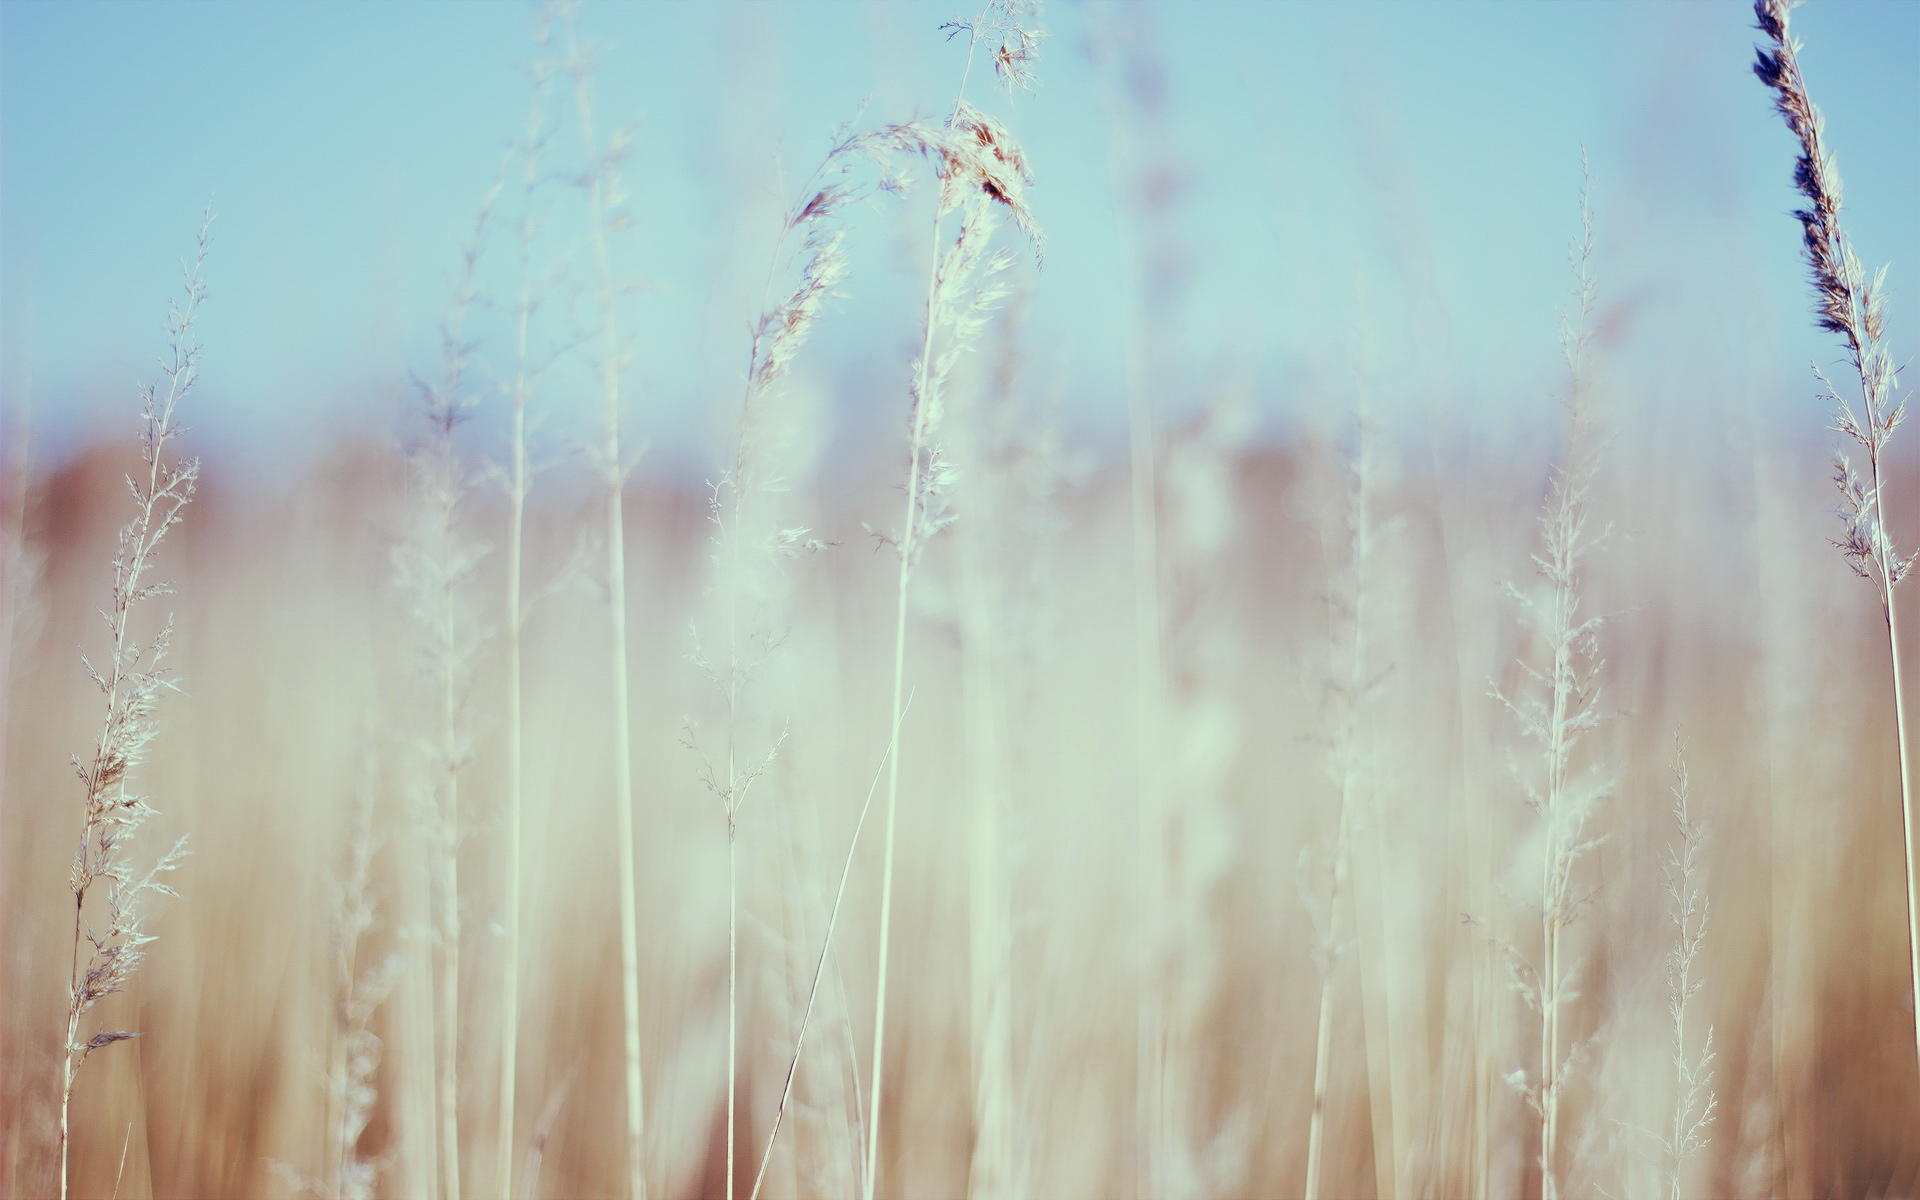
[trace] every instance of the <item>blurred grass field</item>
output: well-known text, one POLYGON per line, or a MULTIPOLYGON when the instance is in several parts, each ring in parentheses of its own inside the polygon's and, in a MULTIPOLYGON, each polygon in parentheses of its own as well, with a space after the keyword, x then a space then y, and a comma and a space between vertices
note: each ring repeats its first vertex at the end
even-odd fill
MULTIPOLYGON (((1625 1125, 1657 1126, 1665 1094, 1659 864, 1666 842, 1664 761, 1679 729, 1710 832, 1711 917, 1703 1008, 1715 1031, 1720 1117, 1696 1184, 1703 1194, 1900 1195, 1915 1179, 1915 1079, 1904 1054, 1903 912, 1890 734, 1858 586, 1829 561, 1817 512, 1649 470, 1636 489, 1618 468, 1605 507, 1621 530, 1593 584, 1613 612, 1607 752, 1625 767, 1607 812, 1576 1025, 1597 1040, 1571 1119, 1591 1137, 1591 1179, 1630 1196, 1650 1159, 1625 1125), (1663 514, 1720 504, 1772 516, 1730 545, 1695 546, 1663 514)), ((365 955, 417 941, 425 888, 410 806, 411 649, 395 618, 380 532, 400 495, 390 459, 372 452, 317 465, 269 494, 206 493, 175 547, 177 643, 185 678, 144 783, 195 849, 136 990, 109 1002, 146 1036, 89 1064, 76 1101, 78 1195, 284 1195, 275 1161, 320 1174, 332 1023, 328 880, 343 858, 357 789, 373 791, 380 920, 365 955)), ((1005 529, 961 526, 923 607, 906 735, 896 1082, 885 1171, 905 1195, 962 1195, 970 1158, 969 859, 982 730, 967 721, 966 657, 993 655, 1012 871, 1016 1151, 1034 1195, 1129 1195, 1139 938, 1128 634, 1125 509, 1110 471, 1065 492, 1041 546, 1005 529), (1003 605, 993 646, 972 645, 952 606, 963 568, 1033 571, 1032 605, 1003 605)), ((1458 1117, 1477 1083, 1458 1061, 1470 1023, 1469 813, 1482 814, 1498 862, 1524 828, 1500 715, 1482 693, 1517 650, 1497 584, 1523 568, 1534 479, 1516 470, 1463 482, 1406 474, 1382 506, 1400 517, 1376 635, 1393 672, 1378 699, 1365 754, 1377 837, 1378 971, 1337 1027, 1327 1187, 1335 1196, 1377 1193, 1374 1104, 1392 1094, 1394 1154, 1408 1194, 1460 1194, 1473 1151, 1458 1117)), ((1206 966, 1179 1057, 1194 1136, 1245 1128, 1221 1156, 1217 1195, 1293 1195, 1310 1090, 1316 975, 1299 852, 1327 830, 1330 799, 1317 733, 1327 558, 1311 518, 1324 493, 1326 447, 1241 454, 1229 488, 1240 520, 1200 598, 1232 654, 1206 685, 1238 718, 1226 748, 1166 744, 1185 837, 1218 839, 1222 865, 1179 937, 1206 966), (1178 763, 1223 751, 1218 789, 1183 791, 1178 763)), ((607 812, 605 684, 586 591, 556 597, 529 628, 528 950, 522 1029, 524 1139, 547 1106, 538 1195, 603 1195, 620 1190, 619 1000, 607 812)), ((648 1152, 661 1195, 713 1194, 724 1099, 724 829, 676 737, 699 703, 684 636, 702 579, 703 496, 648 488, 631 505, 646 1054, 653 1098, 648 1152)), ((780 698, 792 749, 745 820, 743 1144, 764 1137, 846 840, 885 745, 885 562, 859 545, 856 516, 886 494, 808 489, 821 528, 850 538, 800 571, 780 698)), ((15 612, 6 742, 6 1192, 48 1191, 54 1022, 64 988, 63 843, 74 835, 64 752, 86 742, 96 706, 76 663, 113 526, 118 447, 36 475, 23 522, 47 569, 15 612)), ((844 1113, 834 1111, 870 1020, 875 868, 870 839, 857 857, 829 1002, 799 1089, 821 1107, 785 1132, 770 1183, 783 1194, 827 1194, 857 1155, 844 1113)), ((467 1115, 479 1156, 493 1102, 485 1083, 497 941, 498 718, 481 716, 462 852, 467 1115)), ((419 1108, 430 974, 413 962, 375 1024, 387 1047, 365 1149, 387 1165, 382 1194, 426 1195, 434 1167, 419 1108)), ((1527 1178, 1519 1099, 1494 1094, 1496 1166, 1513 1191, 1527 1178)), ((1494 996, 1491 1057, 1521 1059, 1522 1013, 1494 996)), ((1763 458, 1753 475, 1769 491, 1812 487, 1805 473, 1763 458)), ((532 543, 550 554, 581 516, 556 503, 532 543)), ((1156 981, 1171 996, 1195 982, 1171 970, 1156 981)))
MULTIPOLYGON (((474 220, 448 220, 449 311, 408 324, 370 298, 380 347, 433 348, 388 375, 335 344, 302 387, 339 387, 338 408, 286 397, 273 439, 223 381, 219 246, 204 326, 211 403, 167 453, 204 454, 202 480, 133 623, 147 637, 171 614, 178 685, 131 785, 160 811, 132 848, 139 864, 185 833, 193 851, 149 914, 150 960, 81 1029, 140 1033, 87 1058, 72 1096, 70 1184, 75 1197, 593 1197, 631 1194, 627 989, 636 977, 645 1096, 639 1168, 649 1195, 970 1198, 1920 1196, 1920 1109, 1897 746, 1880 601, 1835 555, 1830 435, 1778 333, 1793 223, 1700 160, 1718 115, 1641 145, 1648 127, 1713 104, 1657 73, 1624 141, 1594 167, 1569 135, 1562 192, 1576 282, 1453 260, 1485 253, 1487 222, 1534 197, 1426 176, 1354 108, 1332 184, 1273 195, 1239 156, 1213 162, 1177 87, 1217 99, 1221 81, 1160 37, 1150 9, 1069 9, 1056 48, 1089 89, 1052 111, 1045 91, 987 115, 865 114, 815 177, 748 150, 761 84, 729 97, 687 165, 592 106, 634 82, 617 45, 569 43, 571 8, 539 9, 527 119, 474 220), (1598 624, 1591 709, 1560 795, 1598 792, 1577 853, 1526 802, 1542 756, 1501 700, 1551 685, 1553 607, 1571 595, 1598 624), (538 460, 524 512, 521 725, 510 706, 514 448, 538 460), (1545 1030, 1545 863, 1571 866, 1557 1042, 1545 1030), (1701 832, 1697 912, 1670 893, 1677 754, 1701 832), (631 750, 638 970, 623 970, 619 753, 631 750), (1538 571, 1569 479, 1594 536, 1563 585, 1538 571), (1677 1156, 1667 1140, 1711 1028, 1704 1150, 1677 1156), (1704 927, 1680 1049, 1672 1033, 1676 904, 1704 927), (899 773, 889 968, 879 971, 889 769, 899 773), (1542 1173, 1541 1062, 1562 1069, 1552 1170, 1542 1173), (610 561, 623 564, 627 660, 615 661, 610 561), (692 224, 660 216, 691 181, 704 207, 692 224), (1356 187, 1380 208, 1311 217, 1356 187), (1048 193, 1045 150, 1071 161, 1066 190, 1048 193), (736 1001, 737 1098, 729 1108, 729 1004, 736 1001), (689 278, 647 274, 707 254, 689 278)), ((68 866, 84 820, 72 764, 103 744, 95 664, 139 437, 137 397, 57 374, 46 389, 8 373, 0 409, 0 1196, 60 1196, 61 1030, 78 958, 68 866)), ((1901 546, 1920 528, 1920 438, 1890 442, 1885 521, 1901 546)), ((1012 23, 974 69, 980 78, 1032 65, 1012 23)), ((1331 63, 1393 33, 1371 14, 1331 63)), ((1306 124, 1274 129, 1290 170, 1308 141, 1306 124)), ((763 65, 778 47, 742 39, 729 62, 763 65)))

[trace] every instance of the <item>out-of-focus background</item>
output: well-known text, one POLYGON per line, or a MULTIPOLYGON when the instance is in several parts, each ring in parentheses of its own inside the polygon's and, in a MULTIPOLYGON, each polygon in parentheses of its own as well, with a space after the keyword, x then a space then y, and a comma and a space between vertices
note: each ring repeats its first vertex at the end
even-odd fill
MULTIPOLYGON (((1565 324, 1579 321, 1570 258, 1591 205, 1592 342, 1580 376, 1594 430, 1585 611, 1604 616, 1600 699, 1576 767, 1608 782, 1577 877, 1556 1172, 1569 1195, 1898 1196, 1920 1190, 1920 1124, 1891 690, 1879 602, 1832 549, 1829 412, 1809 363, 1846 385, 1838 340, 1813 328, 1791 186, 1794 144, 1751 71, 1752 11, 1734 3, 1049 5, 1033 90, 1007 90, 977 61, 965 93, 1025 148, 1045 260, 1007 229, 1011 289, 953 375, 942 437, 954 523, 922 547, 909 600, 878 1193, 908 1196, 1300 1196, 1316 1146, 1321 1196, 1535 1193, 1539 1125, 1524 1096, 1541 1022, 1506 980, 1539 946, 1539 820, 1524 803, 1539 753, 1491 693, 1523 691, 1544 650, 1527 610, 1553 472, 1567 463, 1565 324), (1709 907, 1686 1045, 1714 1049, 1707 1146, 1676 1165, 1667 882, 1675 737, 1684 742, 1709 907)), ((73 1097, 76 1196, 441 1195, 454 1189, 440 1135, 454 1121, 460 1195, 616 1196, 628 1190, 602 412, 605 322, 590 214, 598 145, 626 145, 606 243, 619 327, 632 777, 636 796, 646 1180, 657 1196, 727 1195, 728 823, 703 766, 727 745, 768 764, 738 813, 738 1192, 753 1189, 829 927, 834 938, 763 1195, 859 1195, 875 1015, 884 818, 858 819, 890 749, 899 558, 870 534, 898 534, 937 180, 924 162, 904 196, 866 190, 846 211, 848 271, 753 427, 761 522, 834 544, 739 571, 721 523, 755 321, 794 277, 778 238, 839 129, 947 118, 968 52, 941 3, 591 4, 558 15, 524 4, 9 4, 0 7, 0 665, 0 1193, 56 1194, 59 1058, 74 908, 64 882, 82 814, 68 755, 90 753, 102 714, 79 653, 98 655, 140 409, 202 208, 218 211, 182 452, 203 459, 202 489, 159 556, 175 594, 146 602, 142 630, 171 610, 179 681, 138 784, 160 811, 135 854, 190 833, 193 852, 151 918, 150 960, 100 1026, 143 1031, 86 1062, 73 1097), (515 379, 533 361, 527 516, 522 943, 506 938, 507 499, 515 379), (455 573, 473 677, 457 716, 458 816, 448 821, 441 638, 415 598, 438 453, 471 483, 443 530, 479 556, 455 573), (745 595, 759 670, 730 706, 704 664, 745 595), (520 986, 514 1116, 503 1134, 499 1066, 507 972, 520 986), (343 952, 355 847, 372 922, 343 952), (425 401, 453 395, 466 419, 436 440, 425 401)), ((1920 345, 1907 273, 1920 258, 1916 3, 1819 1, 1795 12, 1807 75, 1847 188, 1844 225, 1870 266, 1889 261, 1895 359, 1920 345)), ((1886 497, 1896 539, 1920 540, 1920 436, 1898 434, 1886 497)))

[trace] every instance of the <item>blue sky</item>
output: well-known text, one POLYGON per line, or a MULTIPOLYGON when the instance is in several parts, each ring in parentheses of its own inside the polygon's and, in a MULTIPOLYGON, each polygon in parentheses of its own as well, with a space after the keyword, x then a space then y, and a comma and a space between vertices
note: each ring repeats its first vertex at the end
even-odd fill
MULTIPOLYGON (((1378 341, 1390 404, 1427 405, 1466 426, 1526 419, 1550 389, 1584 145, 1593 167, 1602 294, 1625 325, 1622 374, 1640 391, 1741 393, 1748 370, 1764 381, 1748 401, 1776 408, 1804 397, 1803 375, 1771 380, 1766 355, 1800 366, 1835 353, 1808 325, 1788 184, 1793 146, 1750 72, 1751 10, 1738 2, 1195 3, 1051 5, 1038 92, 1011 98, 976 81, 972 98, 1006 117, 1035 160, 1050 251, 1026 309, 1037 370, 1090 430, 1115 425, 1141 256, 1117 154, 1167 164, 1184 183, 1167 237, 1181 249, 1183 299, 1173 327, 1153 331, 1194 383, 1168 407, 1200 402, 1220 376, 1251 377, 1276 422, 1338 369, 1362 326, 1378 341), (1141 28, 1167 84, 1165 136, 1142 135, 1119 94, 1114 57, 1091 52, 1117 28, 1141 28)), ((220 211, 196 434, 212 452, 304 445, 355 430, 389 437, 412 372, 432 373, 452 269, 475 210, 526 115, 534 7, 520 3, 64 3, 6 0, 0 8, 0 395, 56 436, 122 417, 160 348, 163 307, 203 202, 220 211)), ((600 101, 608 123, 634 123, 636 233, 624 240, 622 267, 639 281, 633 422, 640 437, 691 455, 732 396, 773 231, 770 214, 844 121, 939 117, 951 101, 961 54, 936 28, 962 12, 946 0, 842 3, 588 3, 580 28, 604 47, 600 101)), ((1895 351, 1916 347, 1920 120, 1920 2, 1817 0, 1795 14, 1807 71, 1848 186, 1848 229, 1870 262, 1893 262, 1895 351)), ((900 314, 922 268, 895 262, 910 208, 865 217, 854 277, 807 363, 850 420, 887 403, 915 332, 900 314)))

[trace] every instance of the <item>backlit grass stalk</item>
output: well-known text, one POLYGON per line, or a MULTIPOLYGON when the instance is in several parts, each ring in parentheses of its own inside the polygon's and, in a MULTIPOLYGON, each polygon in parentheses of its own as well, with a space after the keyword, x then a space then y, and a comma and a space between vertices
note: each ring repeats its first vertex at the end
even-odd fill
POLYGON ((569 11, 567 72, 573 85, 582 140, 589 162, 586 178, 589 241, 600 309, 599 387, 602 401, 602 462, 607 530, 607 582, 609 610, 609 656, 612 678, 613 755, 623 1007, 628 1190, 633 1200, 643 1200, 646 1193, 644 1162, 644 1085, 640 1031, 636 851, 626 586, 626 545, 623 506, 628 465, 621 451, 622 379, 626 348, 621 329, 620 298, 612 261, 611 235, 629 226, 620 169, 633 150, 630 136, 618 134, 603 145, 598 136, 593 59, 579 44, 576 25, 569 11))
MULTIPOLYGON (((969 41, 957 100, 945 127, 939 167, 940 187, 931 226, 930 271, 921 345, 913 371, 907 483, 901 532, 882 538, 893 545, 898 558, 890 744, 897 746, 905 705, 907 630, 911 578, 926 542, 955 519, 948 502, 955 469, 943 456, 938 438, 945 391, 953 370, 977 341, 988 315, 1008 291, 1001 275, 1013 260, 1007 252, 985 256, 1003 206, 1038 249, 1041 236, 1024 196, 1032 178, 1024 154, 1005 127, 965 102, 965 87, 980 42, 997 37, 996 68, 1010 82, 1027 83, 1037 46, 1037 5, 1015 0, 992 0, 974 22, 953 27, 969 41), (959 232, 943 252, 945 217, 959 213, 959 232)), ((866 1200, 874 1200, 883 1122, 883 1076, 896 823, 901 753, 889 758, 883 858, 865 1191, 866 1200)))
POLYGON ((1309 896, 1309 911, 1315 911, 1320 982, 1307 1162, 1303 1193, 1305 1200, 1316 1200, 1322 1193, 1326 1140, 1326 1114, 1332 1069, 1332 1032, 1337 972, 1352 935, 1343 929, 1343 909, 1352 875, 1352 843, 1369 755, 1363 728, 1365 706, 1383 678, 1372 662, 1368 617, 1368 583, 1376 570, 1377 523, 1374 517, 1374 430, 1369 417, 1365 382, 1357 386, 1351 449, 1343 458, 1346 469, 1345 501, 1328 545, 1345 547, 1329 597, 1330 633, 1326 707, 1334 722, 1328 746, 1327 768, 1338 792, 1323 896, 1309 896))
POLYGON ((1835 162, 1824 144, 1824 119, 1810 99, 1798 61, 1799 44, 1790 33, 1788 0, 1758 0, 1755 7, 1757 26, 1772 46, 1757 51, 1754 72, 1775 95, 1775 107, 1800 144, 1794 183, 1808 205, 1794 214, 1802 225, 1804 251, 1815 293, 1818 326, 1843 338, 1859 393, 1857 405, 1816 370, 1836 414, 1833 429, 1855 444, 1867 459, 1864 479, 1844 451, 1835 453, 1833 479, 1841 494, 1845 532, 1834 543, 1855 573, 1874 587, 1882 607, 1891 674, 1897 765, 1902 806, 1916 1065, 1920 1065, 1920 840, 1920 819, 1910 758, 1896 587, 1915 563, 1916 553, 1901 557, 1887 527, 1884 501, 1889 441, 1907 411, 1898 391, 1898 372, 1885 337, 1885 267, 1869 278, 1839 222, 1843 190, 1835 162))
POLYGON ((157 731, 160 698, 177 688, 167 661, 173 629, 171 618, 144 644, 131 627, 136 605, 172 591, 170 584, 150 578, 158 548, 195 494, 200 464, 169 458, 169 444, 180 431, 176 410, 197 384, 201 354, 195 324, 205 294, 204 265, 211 242, 212 211, 203 214, 192 262, 184 268, 184 296, 168 310, 169 354, 162 360, 165 388, 150 385, 142 391, 142 470, 126 478, 136 514, 120 531, 109 604, 100 612, 108 630, 109 654, 103 670, 83 655, 87 673, 107 700, 101 732, 88 760, 72 759, 83 790, 83 829, 69 872, 74 918, 69 994, 62 1041, 59 1125, 59 1195, 66 1198, 69 1187, 70 1110, 76 1073, 94 1051, 140 1035, 132 1030, 103 1030, 83 1036, 84 1019, 104 998, 125 990, 155 938, 144 929, 149 895, 178 896, 160 877, 177 868, 187 850, 184 836, 148 867, 135 862, 129 850, 138 831, 157 811, 131 785, 130 775, 146 762, 157 731), (86 915, 87 900, 98 884, 104 891, 106 926, 98 929, 86 915))
MULTIPOLYGON (((918 154, 944 158, 948 148, 943 133, 911 123, 881 126, 841 137, 809 178, 798 206, 789 214, 771 260, 766 292, 794 235, 802 235, 801 264, 793 289, 780 304, 765 306, 752 338, 735 459, 729 474, 715 487, 710 512, 731 578, 738 580, 748 499, 756 491, 772 494, 776 481, 764 478, 754 452, 757 412, 804 343, 826 302, 846 274, 844 209, 875 192, 904 193, 911 183, 903 161, 918 154), (854 167, 863 161, 878 171, 876 179, 862 183, 850 177, 854 167)), ((801 1046, 811 1018, 846 883, 845 873, 828 922, 827 939, 807 1002, 786 1084, 753 1187, 759 1191, 797 1076, 801 1046)), ((739 586, 728 583, 729 666, 723 671, 697 654, 696 662, 723 693, 732 730, 743 673, 758 665, 739 658, 739 586)), ((804 528, 763 529, 763 548, 780 557, 822 547, 804 528)), ((728 803, 731 865, 734 821, 741 780, 736 762, 724 786, 709 766, 706 777, 710 790, 735 800, 728 803)), ((871 790, 853 838, 856 843, 873 799, 871 790)), ((737 972, 731 961, 735 935, 730 932, 730 997, 737 972)), ((730 1035, 729 1069, 730 1097, 735 1070, 730 1035)), ((882 767, 891 761, 895 748, 891 745, 882 767)), ((730 914, 730 931, 738 926, 730 914)))
MULTIPOLYGON (((739 815, 749 792, 771 767, 784 742, 785 732, 743 758, 748 686, 786 639, 772 593, 771 574, 781 560, 826 547, 808 528, 779 524, 773 511, 784 488, 768 461, 766 405, 778 399, 780 384, 847 270, 841 211, 867 191, 848 180, 853 165, 865 155, 885 165, 887 146, 903 135, 898 130, 884 129, 841 138, 808 181, 799 204, 787 214, 773 251, 761 300, 762 312, 751 337, 732 460, 712 487, 708 512, 721 577, 717 585, 724 614, 725 660, 717 663, 707 655, 696 630, 694 660, 721 698, 726 722, 724 764, 704 756, 689 726, 686 744, 702 756, 702 783, 721 803, 728 845, 728 984, 726 1190, 730 1199, 735 1189, 738 1098, 738 1043, 739 815), (794 238, 800 238, 800 266, 790 291, 778 304, 770 301, 775 279, 794 238)), ((879 187, 893 186, 892 176, 885 175, 879 187)))
POLYGON ((1566 451, 1554 473, 1540 521, 1542 548, 1532 559, 1546 587, 1544 602, 1512 589, 1512 598, 1532 619, 1548 660, 1543 668, 1521 659, 1522 686, 1493 693, 1515 719, 1521 733, 1537 749, 1536 773, 1525 780, 1528 806, 1538 815, 1539 957, 1533 964, 1509 947, 1514 986, 1539 1018, 1539 1047, 1534 1072, 1515 1071, 1508 1079, 1538 1116, 1542 1197, 1551 1200, 1560 1194, 1559 1154, 1561 1105, 1569 1059, 1565 1036, 1565 1009, 1572 999, 1573 968, 1566 956, 1565 933, 1587 898, 1573 892, 1576 865, 1601 841, 1586 832, 1592 813, 1609 788, 1605 777, 1582 770, 1576 756, 1584 740, 1600 723, 1602 656, 1598 637, 1604 618, 1584 611, 1582 585, 1586 560, 1604 533, 1591 527, 1587 501, 1595 476, 1597 449, 1591 424, 1589 352, 1596 295, 1590 272, 1593 244, 1592 221, 1587 189, 1582 190, 1582 234, 1573 255, 1576 312, 1563 331, 1562 346, 1568 370, 1566 451))
POLYGON ((495 1178, 499 1195, 510 1196, 514 1182, 521 955, 524 796, 524 679, 523 640, 526 621, 525 568, 526 512, 533 474, 529 458, 529 411, 539 371, 531 356, 530 341, 540 282, 534 270, 540 164, 553 132, 546 109, 555 65, 551 62, 551 7, 541 8, 535 31, 537 54, 531 69, 532 94, 526 130, 516 149, 521 166, 522 204, 518 229, 520 285, 514 312, 514 375, 510 388, 511 410, 506 485, 508 513, 504 632, 507 677, 505 704, 506 793, 503 817, 501 1002, 495 1178))
POLYGON ((487 549, 467 528, 466 507, 476 479, 462 455, 457 434, 474 407, 468 377, 473 349, 465 328, 477 300, 477 275, 500 187, 489 189, 462 254, 449 315, 442 331, 443 371, 439 383, 418 382, 425 433, 409 452, 409 525, 393 559, 420 654, 420 667, 431 692, 432 732, 421 744, 428 783, 414 822, 429 850, 430 918, 438 962, 435 981, 436 1119, 439 1180, 444 1197, 461 1197, 459 1116, 461 899, 458 861, 463 839, 462 782, 475 748, 471 696, 475 661, 483 638, 471 586, 487 549))

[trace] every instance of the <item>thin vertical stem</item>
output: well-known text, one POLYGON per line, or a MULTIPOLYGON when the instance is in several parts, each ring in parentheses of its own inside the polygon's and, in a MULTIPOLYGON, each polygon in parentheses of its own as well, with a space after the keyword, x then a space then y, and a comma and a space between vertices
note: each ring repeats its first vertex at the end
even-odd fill
MULTIPOLYGON (((896 751, 888 759, 888 782, 883 841, 883 862, 873 1048, 870 1091, 871 1100, 864 1186, 864 1200, 874 1200, 882 1119, 882 1080, 894 865, 895 834, 900 754, 896 751)), ((911 449, 911 457, 897 587, 891 720, 889 746, 897 746, 904 714, 908 602, 915 539, 925 423, 925 405, 916 412, 911 449)), ((929 287, 926 336, 922 351, 921 383, 924 389, 932 338, 933 288, 929 287)), ((939 223, 937 214, 934 223, 934 262, 938 263, 939 223)))
POLYGON ((594 163, 588 181, 590 236, 602 307, 601 388, 603 403, 603 435, 610 655, 614 736, 615 810, 619 884, 625 1063, 628 1188, 632 1200, 642 1200, 647 1193, 644 1171, 644 1082, 641 1057, 637 915, 637 885, 626 584, 626 553, 623 504, 625 466, 620 446, 621 408, 620 360, 622 344, 608 233, 608 151, 598 143, 590 72, 583 64, 574 27, 568 29, 578 112, 585 146, 594 163))
MULTIPOLYGON (((930 225, 929 271, 920 355, 902 535, 897 548, 899 556, 889 745, 896 747, 888 761, 888 782, 883 841, 883 861, 868 1134, 863 1200, 874 1200, 877 1183, 879 1146, 882 1131, 884 1050, 900 760, 898 742, 905 713, 905 683, 909 590, 917 543, 923 457, 928 436, 929 386, 938 292, 942 219, 946 213, 944 180, 930 225)), ((949 127, 960 111, 984 13, 969 30, 966 62, 949 127)))
POLYGON ((737 838, 730 813, 728 844, 728 1032, 727 1059, 727 1140, 726 1183, 728 1199, 732 1200, 735 1188, 735 1163, 737 1063, 738 927, 738 869, 737 838))
MULTIPOLYGON (((460 920, 458 908, 459 798, 458 764, 454 747, 457 699, 451 661, 442 669, 441 716, 445 759, 441 816, 445 844, 442 854, 442 884, 439 913, 442 939, 438 1015, 442 1056, 438 1072, 439 1133, 443 1183, 448 1200, 461 1200, 458 1115, 458 1037, 460 920)), ((451 581, 443 605, 443 636, 448 646, 454 645, 455 631, 451 581)))
POLYGON ((506 613, 507 633, 506 796, 503 905, 504 951, 499 1087, 500 1116, 496 1150, 496 1181, 502 1197, 511 1193, 517 1081, 524 771, 523 666, 523 567, 525 511, 528 490, 526 358, 530 307, 523 295, 517 325, 517 344, 522 370, 515 392, 512 418, 506 613))
MULTIPOLYGON (((1158 580, 1159 546, 1154 407, 1143 380, 1131 389, 1129 401, 1130 485, 1136 684, 1135 764, 1138 790, 1136 848, 1141 883, 1139 929, 1159 929, 1166 890, 1162 860, 1163 811, 1157 745, 1164 671, 1163 629, 1158 580)), ((1157 1150, 1160 1128, 1160 1053, 1165 1030, 1159 971, 1162 948, 1156 935, 1143 939, 1136 1050, 1137 1068, 1135 1123, 1137 1190, 1141 1196, 1157 1196, 1157 1150)))
MULTIPOLYGON (((1909 927, 1910 979, 1914 1001, 1914 1033, 1917 1061, 1920 1061, 1920 813, 1916 809, 1912 763, 1910 758, 1903 669, 1895 593, 1886 573, 1887 565, 1883 558, 1882 592, 1891 670, 1905 845, 1909 927)), ((1877 460, 1875 465, 1876 493, 1879 488, 1877 460)))

